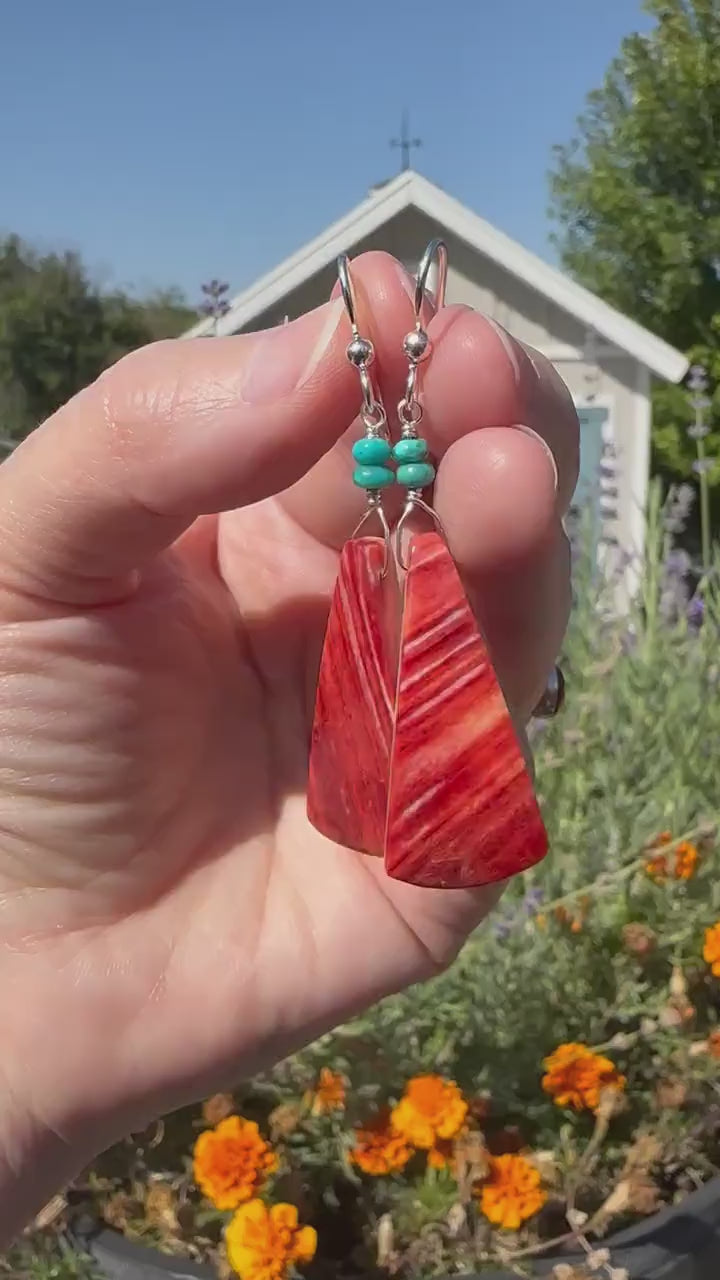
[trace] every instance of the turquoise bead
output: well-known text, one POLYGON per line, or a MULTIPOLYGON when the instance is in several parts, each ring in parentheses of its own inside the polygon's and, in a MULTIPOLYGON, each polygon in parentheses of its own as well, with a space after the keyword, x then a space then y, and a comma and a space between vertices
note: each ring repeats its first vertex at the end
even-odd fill
POLYGON ((405 437, 398 441, 393 448, 392 453, 395 460, 400 463, 413 463, 420 462, 426 459, 428 450, 426 441, 418 437, 405 437))
POLYGON ((435 469, 430 463, 424 462, 402 464, 397 468, 396 477, 398 484, 407 488, 422 489, 431 485, 435 478, 435 469))
POLYGON ((381 437, 365 437, 355 442, 352 448, 352 455, 356 462, 362 465, 383 465, 391 456, 391 447, 388 441, 381 437))
POLYGON ((359 487, 369 490, 378 490, 393 484, 395 479, 394 473, 388 468, 381 466, 366 465, 357 467, 353 474, 353 483, 359 487))

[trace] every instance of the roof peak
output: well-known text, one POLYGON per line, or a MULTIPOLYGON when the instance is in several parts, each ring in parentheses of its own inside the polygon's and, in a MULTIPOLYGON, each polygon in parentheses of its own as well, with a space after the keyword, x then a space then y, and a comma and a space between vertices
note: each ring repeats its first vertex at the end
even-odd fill
MULTIPOLYGON (((256 316, 276 306, 292 291, 336 259, 339 253, 347 251, 380 229, 410 205, 417 208, 442 229, 492 261, 570 315, 665 380, 678 383, 689 366, 683 354, 501 232, 426 177, 409 168, 384 183, 376 185, 365 199, 288 259, 236 296, 215 331, 219 334, 231 334, 251 323, 256 316)), ((209 321, 196 324, 185 336, 199 336, 211 332, 209 321)))

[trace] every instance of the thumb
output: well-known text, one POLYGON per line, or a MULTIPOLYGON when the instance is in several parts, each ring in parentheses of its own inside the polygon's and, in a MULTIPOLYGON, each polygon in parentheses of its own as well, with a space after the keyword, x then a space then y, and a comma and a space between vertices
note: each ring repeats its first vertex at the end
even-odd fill
POLYGON ((109 603, 130 591, 144 562, 175 540, 198 515, 253 503, 294 483, 326 452, 351 422, 359 405, 358 383, 343 354, 348 337, 341 300, 335 299, 287 326, 239 337, 167 341, 154 344, 124 358, 33 433, 0 468, 0 587, 67 605, 109 603))

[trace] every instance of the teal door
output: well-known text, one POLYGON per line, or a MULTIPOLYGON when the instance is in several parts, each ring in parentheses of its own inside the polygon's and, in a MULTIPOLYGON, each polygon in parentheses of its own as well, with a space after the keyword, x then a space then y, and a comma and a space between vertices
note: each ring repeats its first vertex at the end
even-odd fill
POLYGON ((607 407, 585 406, 577 409, 580 425, 580 465, 578 482, 573 496, 568 519, 568 531, 571 537, 577 536, 581 527, 589 529, 592 540, 596 541, 599 533, 600 497, 600 476, 603 457, 603 427, 608 417, 607 407))

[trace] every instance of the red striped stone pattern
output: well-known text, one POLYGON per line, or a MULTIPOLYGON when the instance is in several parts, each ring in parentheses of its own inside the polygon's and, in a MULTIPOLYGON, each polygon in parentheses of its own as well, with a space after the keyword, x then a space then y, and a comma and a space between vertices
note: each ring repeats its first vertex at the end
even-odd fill
POLYGON ((507 706, 450 553, 438 533, 414 535, 409 546, 390 775, 384 866, 391 877, 421 886, 445 888, 471 888, 503 880, 538 862, 547 852, 547 836, 507 706))
POLYGON ((309 820, 317 830, 340 844, 367 854, 382 855, 385 829, 390 748, 392 732, 397 636, 393 637, 392 607, 397 608, 397 592, 391 590, 391 574, 382 580, 385 551, 382 539, 370 537, 348 541, 343 549, 323 647, 312 732, 307 807, 309 820))

